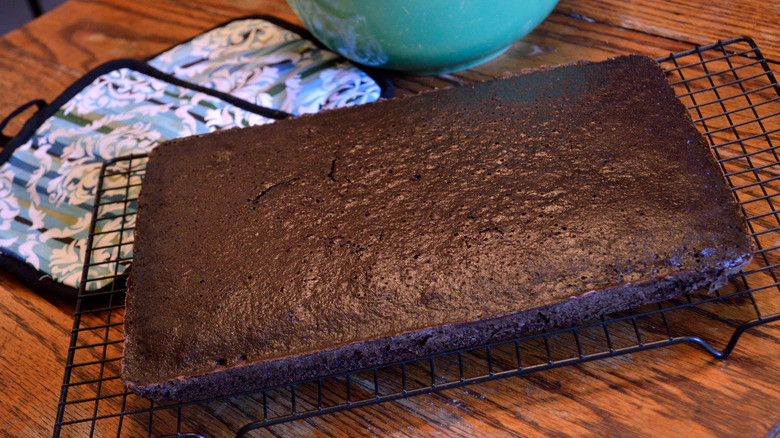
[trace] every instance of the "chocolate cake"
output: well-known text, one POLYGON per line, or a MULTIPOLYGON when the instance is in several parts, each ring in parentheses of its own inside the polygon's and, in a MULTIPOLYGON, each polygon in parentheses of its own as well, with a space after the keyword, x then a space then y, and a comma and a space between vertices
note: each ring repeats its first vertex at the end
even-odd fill
POLYGON ((577 64, 282 121, 269 125, 172 141, 158 147, 150 156, 137 216, 133 267, 126 302, 123 378, 128 387, 148 398, 186 400, 259 388, 496 340, 721 285, 750 261, 753 247, 736 204, 707 145, 653 59, 629 55, 598 63, 577 64))

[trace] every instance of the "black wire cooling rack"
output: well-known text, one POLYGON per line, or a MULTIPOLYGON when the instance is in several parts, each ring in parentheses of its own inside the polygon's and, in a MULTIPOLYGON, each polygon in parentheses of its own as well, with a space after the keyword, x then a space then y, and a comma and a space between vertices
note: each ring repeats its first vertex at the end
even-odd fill
POLYGON ((124 269, 129 266, 137 198, 147 157, 128 157, 105 164, 100 180, 82 282, 77 305, 54 432, 54 436, 190 436, 247 436, 251 430, 284 422, 475 383, 681 343, 694 343, 720 359, 729 355, 745 329, 780 319, 780 160, 780 86, 755 43, 744 37, 692 49, 660 59, 679 95, 709 142, 744 212, 758 249, 753 263, 714 295, 698 294, 626 311, 568 327, 500 342, 252 392, 189 403, 155 404, 125 390, 119 373, 123 339, 124 293, 124 269), (694 333, 704 319, 707 333, 694 333), (207 425, 203 418, 215 418, 207 425), (228 405, 229 415, 221 411, 228 405))

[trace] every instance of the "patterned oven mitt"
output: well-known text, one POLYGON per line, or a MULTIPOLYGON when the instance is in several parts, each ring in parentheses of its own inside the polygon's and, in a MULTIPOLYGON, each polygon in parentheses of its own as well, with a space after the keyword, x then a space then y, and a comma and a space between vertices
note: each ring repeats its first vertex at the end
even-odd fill
POLYGON ((150 60, 150 65, 177 78, 218 91, 224 92, 259 106, 280 110, 295 115, 375 101, 380 97, 389 97, 391 85, 384 77, 372 77, 335 53, 317 47, 308 33, 270 17, 234 21, 166 51, 150 60), (283 26, 296 31, 284 30, 283 26))
MULTIPOLYGON (((16 274, 32 287, 74 297, 81 278, 97 182, 102 164, 109 160, 127 155, 148 153, 154 146, 169 139, 267 123, 288 116, 374 101, 391 93, 386 81, 373 77, 332 53, 315 45, 305 32, 268 17, 251 17, 230 22, 165 51, 147 61, 119 60, 104 64, 86 75, 28 121, 20 134, 9 142, 0 155, 0 267, 16 274)), ((127 268, 127 263, 105 265, 105 271, 93 258, 90 278, 120 274, 127 268)), ((133 255, 131 245, 122 245, 120 259, 129 259, 133 255)), ((87 289, 98 289, 106 283, 89 282, 87 289)), ((117 257, 96 251, 94 257, 117 257)))

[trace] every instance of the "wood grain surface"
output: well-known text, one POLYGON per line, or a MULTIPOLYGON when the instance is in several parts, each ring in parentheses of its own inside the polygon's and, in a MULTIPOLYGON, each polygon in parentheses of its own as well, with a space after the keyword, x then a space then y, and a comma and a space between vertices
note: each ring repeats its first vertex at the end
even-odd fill
MULTIPOLYGON (((780 324, 775 323, 748 330, 729 359, 722 361, 691 345, 680 345, 545 371, 284 424, 254 432, 248 436, 587 436, 764 437, 780 419, 780 324)), ((294 22, 299 22, 283 0, 70 0, 50 13, 0 38, 0 118, 33 97, 50 101, 85 72, 106 61, 122 57, 145 58, 231 18, 252 14, 269 14, 294 22)), ((563 0, 543 24, 499 58, 473 69, 446 75, 421 77, 392 74, 397 96, 481 80, 524 68, 565 63, 581 59, 600 60, 624 53, 643 53, 657 57, 691 48, 690 42, 703 43, 739 35, 752 36, 768 57, 780 59, 780 3, 760 1, 684 0, 563 0)), ((52 434, 73 321, 74 304, 56 297, 39 295, 25 287, 10 273, 0 271, 0 436, 46 436, 52 434)), ((256 414, 257 400, 238 399, 182 409, 182 432, 202 431, 209 436, 225 436, 256 414)), ((725 309, 716 304, 680 314, 674 322, 681 335, 695 332, 721 348, 738 321, 750 316, 750 302, 742 302, 725 309)), ((150 431, 147 412, 123 418, 121 436, 157 436, 175 432, 177 410, 161 408, 150 431)), ((733 183, 747 186, 740 192, 745 200, 765 196, 751 181, 761 177, 773 177, 774 168, 765 175, 737 174, 733 183)), ((701 129, 715 130, 713 138, 738 132, 744 138, 759 129, 755 125, 727 128, 741 117, 737 112, 721 131, 713 120, 701 129)), ((117 407, 110 401, 73 406, 74 413, 104 415, 117 407)), ((72 428, 62 436, 117 436, 87 424, 72 428)), ((775 287, 756 299, 780 312, 780 294, 775 287)), ((95 339, 121 339, 121 326, 94 333, 95 339)), ((761 214, 774 206, 764 201, 749 204, 750 214, 761 214)), ((769 250, 756 263, 777 264, 777 257, 769 250)), ((4 134, 14 134, 24 121, 20 118, 9 125, 4 134)), ((771 216, 755 222, 756 227, 772 228, 771 216)), ((120 344, 111 344, 106 354, 118 358, 120 344)), ((143 402, 127 399, 125 408, 144 408, 143 402)), ((105 373, 119 373, 115 360, 105 365, 105 373)), ((776 146, 780 141, 775 133, 760 141, 776 146)), ((99 315, 86 317, 84 324, 101 325, 99 315)), ((779 244, 762 236, 761 246, 771 249, 779 244)), ((93 355, 87 347, 77 359, 88 362, 93 355)), ((116 379, 103 390, 122 391, 116 379)), ((755 156, 754 162, 770 162, 777 157, 755 156)), ((89 344, 91 334, 80 337, 81 346, 89 344)), ((734 160, 734 167, 751 165, 744 160, 734 160)), ((763 129, 778 129, 772 118, 763 129)), ((630 327, 617 330, 630 337, 630 327)), ((765 284, 777 281, 766 273, 765 284)), ((115 418, 105 430, 117 427, 115 418)), ((747 141, 744 148, 758 147, 747 141)), ((338 399, 336 388, 329 395, 338 399)))

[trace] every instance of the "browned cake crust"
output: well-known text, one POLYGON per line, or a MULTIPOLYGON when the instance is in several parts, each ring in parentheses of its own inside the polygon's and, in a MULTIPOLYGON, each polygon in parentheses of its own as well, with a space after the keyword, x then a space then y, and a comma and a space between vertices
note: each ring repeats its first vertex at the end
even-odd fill
POLYGON ((496 340, 722 284, 751 260, 752 248, 744 221, 712 155, 656 63, 647 57, 629 56, 598 63, 579 64, 279 122, 270 125, 179 140, 160 145, 150 156, 135 229, 134 261, 126 303, 123 379, 131 389, 153 399, 192 399, 252 389, 496 340))

